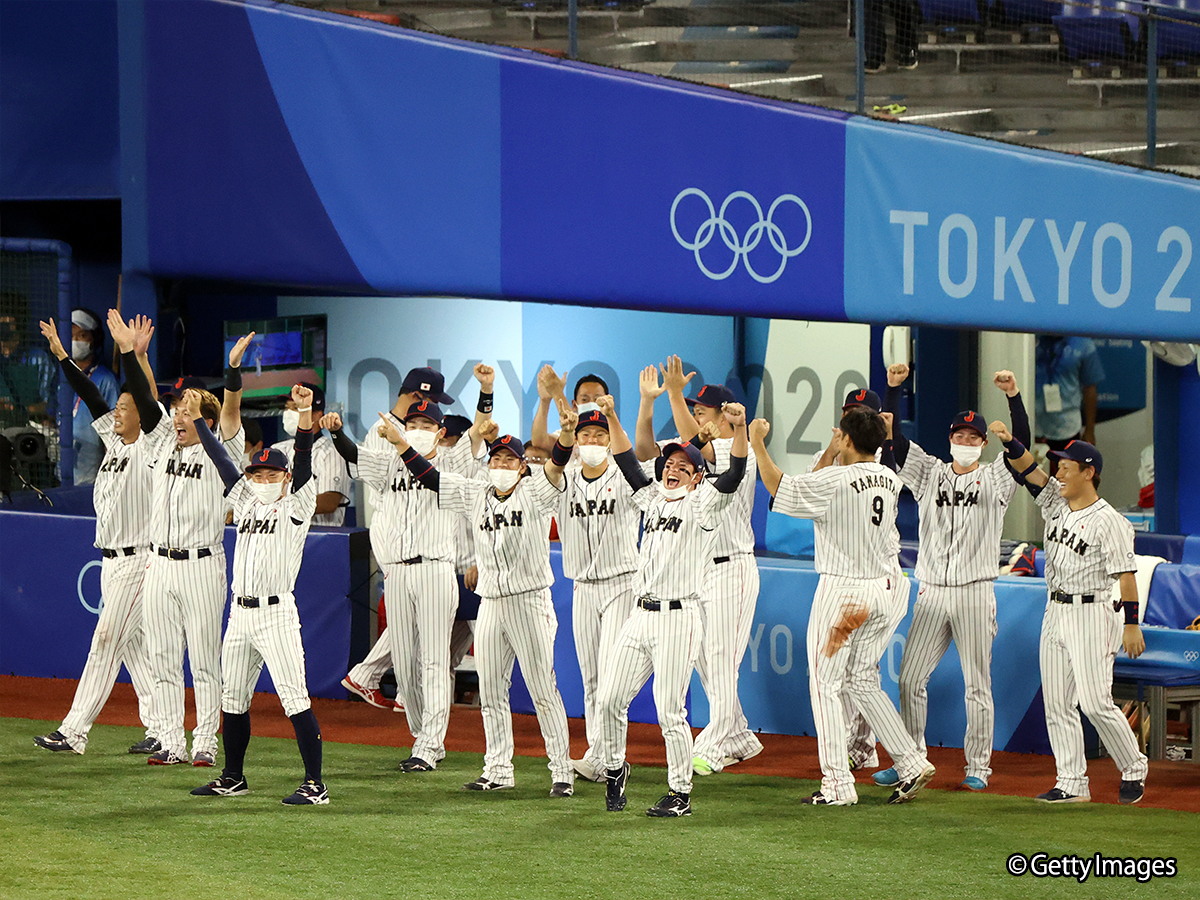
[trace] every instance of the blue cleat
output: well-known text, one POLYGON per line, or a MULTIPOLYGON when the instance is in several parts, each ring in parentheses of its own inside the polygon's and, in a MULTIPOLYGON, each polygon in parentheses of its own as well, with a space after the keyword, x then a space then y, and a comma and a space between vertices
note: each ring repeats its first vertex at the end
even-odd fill
POLYGON ((961 786, 972 791, 984 791, 987 787, 987 783, 981 779, 973 776, 968 776, 962 781, 961 786))
POLYGON ((900 783, 900 777, 894 767, 874 773, 872 777, 875 783, 880 786, 889 787, 894 787, 900 783))

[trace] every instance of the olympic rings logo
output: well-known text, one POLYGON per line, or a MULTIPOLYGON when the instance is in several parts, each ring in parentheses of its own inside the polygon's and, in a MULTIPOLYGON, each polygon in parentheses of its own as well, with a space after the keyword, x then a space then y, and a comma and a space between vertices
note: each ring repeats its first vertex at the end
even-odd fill
POLYGON ((103 607, 103 598, 100 599, 94 607, 90 604, 84 595, 83 582, 88 571, 93 568, 99 568, 103 565, 100 560, 91 560, 82 567, 79 573, 77 581, 77 593, 79 601, 85 610, 94 614, 99 614, 103 607))
POLYGON ((1184 655, 1186 661, 1191 662, 1195 662, 1200 659, 1200 652, 1196 651, 1186 651, 1184 655))
POLYGON ((808 206, 795 194, 784 194, 775 199, 764 216, 762 207, 754 196, 744 191, 735 191, 726 197, 718 211, 707 194, 696 188, 686 188, 677 195, 671 207, 670 222, 673 235, 682 247, 693 252, 699 269, 708 279, 719 281, 728 278, 742 261, 748 274, 759 283, 768 284, 775 281, 783 274, 788 260, 804 252, 812 235, 812 220, 808 206), (805 216, 806 230, 803 240, 794 247, 790 247, 782 229, 773 221, 777 210, 785 203, 795 204, 805 216), (697 228, 694 238, 689 240, 680 234, 676 217, 680 202, 690 196, 698 197, 707 208, 708 216, 697 228), (765 235, 773 250, 781 254, 777 269, 769 275, 760 274, 751 266, 750 253, 758 247, 765 235), (722 272, 708 269, 700 254, 719 235, 723 244, 734 254, 731 263, 722 272), (748 201, 758 218, 741 237, 726 217, 729 206, 738 200, 748 201))

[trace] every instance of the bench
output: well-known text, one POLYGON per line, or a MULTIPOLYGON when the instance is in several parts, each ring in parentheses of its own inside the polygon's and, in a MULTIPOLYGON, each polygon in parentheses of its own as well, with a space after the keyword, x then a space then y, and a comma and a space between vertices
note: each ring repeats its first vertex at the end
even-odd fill
POLYGON ((1146 751, 1150 760, 1165 760, 1167 744, 1166 727, 1167 704, 1177 704, 1189 725, 1189 732, 1186 741, 1174 740, 1170 744, 1183 748, 1194 764, 1200 762, 1200 756, 1197 752, 1197 727, 1200 719, 1200 632, 1147 627, 1143 629, 1147 650, 1136 660, 1129 659, 1123 652, 1119 653, 1114 668, 1113 696, 1115 700, 1134 701, 1145 706, 1143 714, 1149 716, 1149 732, 1146 751))

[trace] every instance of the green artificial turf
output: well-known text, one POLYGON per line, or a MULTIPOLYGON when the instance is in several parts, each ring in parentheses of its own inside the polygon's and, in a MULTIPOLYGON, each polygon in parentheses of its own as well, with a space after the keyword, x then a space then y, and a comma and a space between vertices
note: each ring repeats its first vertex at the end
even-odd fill
POLYGON ((465 793, 460 786, 480 775, 481 756, 452 753, 432 774, 402 775, 395 769, 404 752, 370 745, 325 744, 325 774, 331 805, 290 809, 279 802, 296 787, 302 774, 294 741, 254 737, 245 772, 252 794, 238 798, 194 798, 187 793, 220 770, 151 766, 124 751, 142 735, 136 728, 96 726, 85 757, 35 748, 31 736, 53 730, 56 723, 0 718, 0 898, 298 898, 420 898, 430 900, 525 898, 689 898, 968 898, 1200 896, 1200 815, 1102 804, 1050 808, 1023 798, 928 790, 908 805, 887 806, 885 789, 860 784, 860 803, 851 808, 811 808, 797 802, 817 787, 811 781, 729 774, 696 780, 692 818, 651 820, 642 813, 665 792, 665 769, 634 768, 624 814, 605 812, 602 785, 579 781, 573 799, 549 799, 550 776, 543 760, 517 757, 517 789, 489 794, 465 793), (1139 884, 1130 879, 1014 878, 1004 871, 1010 853, 1176 857, 1179 875, 1139 884))

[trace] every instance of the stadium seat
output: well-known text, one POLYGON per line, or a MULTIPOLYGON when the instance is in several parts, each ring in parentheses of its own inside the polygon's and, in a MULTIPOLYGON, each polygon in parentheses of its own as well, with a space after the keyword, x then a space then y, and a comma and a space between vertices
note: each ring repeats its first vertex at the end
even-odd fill
POLYGON ((1139 21, 1136 15, 1119 11, 1111 7, 1104 7, 1096 15, 1059 15, 1053 17, 1053 23, 1059 30, 1067 57, 1071 60, 1123 60, 1131 58, 1137 45, 1139 30, 1139 21))
POLYGON ((1160 60, 1178 59, 1185 60, 1194 60, 1200 58, 1200 0, 1177 0, 1179 8, 1175 10, 1163 11, 1163 18, 1159 19, 1157 26, 1157 52, 1160 60))

